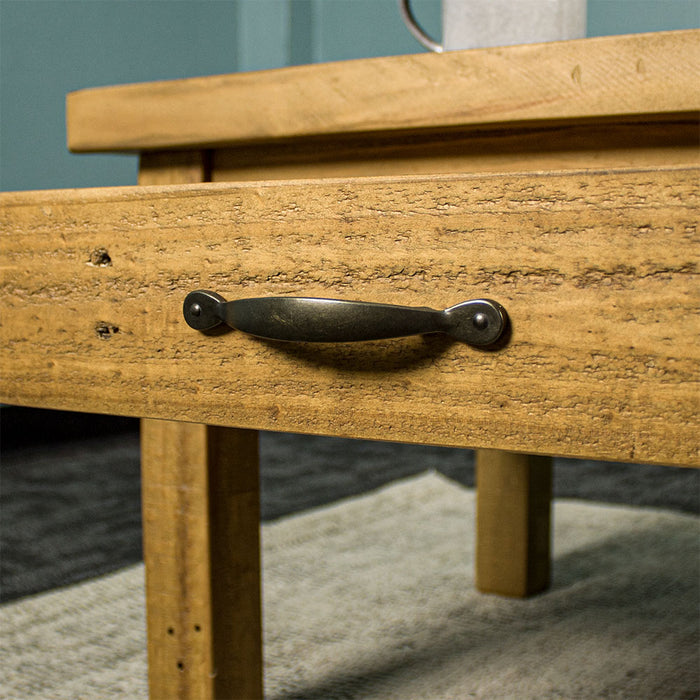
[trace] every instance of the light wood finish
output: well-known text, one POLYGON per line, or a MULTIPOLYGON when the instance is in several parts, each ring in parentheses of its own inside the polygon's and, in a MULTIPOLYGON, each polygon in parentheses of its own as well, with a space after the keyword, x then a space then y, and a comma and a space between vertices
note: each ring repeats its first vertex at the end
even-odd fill
POLYGON ((552 492, 552 461, 551 457, 514 454, 497 450, 478 450, 477 455, 476 583, 479 591, 517 597, 525 597, 541 592, 548 587, 550 579, 550 512, 552 492))
POLYGON ((260 597, 258 455, 257 432, 153 420, 142 422, 143 506, 147 600, 150 697, 155 700, 234 699, 262 698, 261 602, 260 597))
POLYGON ((523 122, 695 111, 700 110, 700 30, 691 30, 454 52, 400 56, 294 67, 278 70, 85 90, 67 96, 68 145, 73 151, 107 151, 231 145, 237 143, 310 136, 456 127, 468 125, 523 122))
POLYGON ((345 135, 280 143, 274 142, 219 149, 213 153, 212 176, 213 181, 240 181, 335 177, 386 176, 415 174, 542 171, 585 168, 660 167, 670 165, 697 165, 700 161, 700 112, 656 118, 549 123, 532 126, 510 125, 508 129, 477 127, 469 129, 431 131, 378 137, 345 135))
MULTIPOLYGON (((258 435, 256 431, 142 419, 142 490, 150 697, 154 699, 207 699, 262 698, 262 637, 260 577, 258 435)), ((144 154, 140 162, 139 183, 144 185, 201 182, 209 178, 206 153, 193 152, 144 154)))
POLYGON ((0 365, 3 402, 193 421, 232 426, 607 459, 689 465, 698 464, 697 310, 698 169, 648 170, 349 180, 12 193, 1 195, 4 325, 0 365), (437 336, 348 345, 304 346, 264 342, 235 332, 207 336, 188 328, 180 310, 187 291, 208 287, 226 296, 311 295, 444 307, 471 297, 488 296, 504 303, 512 319, 511 341, 498 351, 483 352, 437 336), (108 245, 108 264, 95 252, 108 245))

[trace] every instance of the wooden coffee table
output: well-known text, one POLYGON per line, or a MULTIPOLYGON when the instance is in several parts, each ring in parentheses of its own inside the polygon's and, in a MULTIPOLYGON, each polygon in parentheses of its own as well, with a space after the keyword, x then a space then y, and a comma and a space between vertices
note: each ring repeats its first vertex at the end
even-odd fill
POLYGON ((148 611, 149 683, 153 698, 253 698, 262 696, 259 530, 258 429, 478 448, 477 586, 484 591, 523 596, 543 590, 549 581, 551 455, 698 467, 698 115, 700 108, 700 31, 683 31, 430 55, 404 56, 82 91, 68 96, 68 142, 74 152, 139 152, 139 187, 1 194, 2 288, 1 401, 11 404, 142 417, 143 510, 148 611), (273 296, 325 297, 442 309, 470 298, 489 297, 503 304, 511 320, 508 335, 493 348, 476 348, 438 334, 346 344, 268 342, 236 331, 203 333, 188 327, 181 310, 187 292, 207 288, 230 299, 273 296))

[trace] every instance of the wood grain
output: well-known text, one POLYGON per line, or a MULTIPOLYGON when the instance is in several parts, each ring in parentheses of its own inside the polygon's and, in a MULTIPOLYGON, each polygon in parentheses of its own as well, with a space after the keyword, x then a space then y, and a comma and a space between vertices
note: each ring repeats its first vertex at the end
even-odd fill
POLYGON ((2 194, 2 402, 194 421, 221 425, 438 444, 629 461, 698 465, 698 208, 698 169, 676 169, 317 181, 2 194), (182 319, 181 304, 187 291, 208 287, 230 298, 269 295, 310 295, 443 307, 480 295, 504 303, 513 322, 509 343, 494 352, 479 351, 437 336, 347 345, 311 346, 263 342, 236 332, 208 336, 191 330, 182 319))
MULTIPOLYGON (((149 669, 149 694, 151 698, 207 699, 262 698, 262 628, 259 520, 260 522, 258 432, 197 424, 143 419, 141 423, 142 441, 142 491, 149 669)), ((209 180, 208 155, 199 151, 147 153, 140 160, 139 183, 143 185, 192 183, 209 180)))
POLYGON ((104 151, 213 146, 310 136, 443 128, 458 126, 562 119, 697 111, 700 107, 700 30, 688 30, 453 52, 400 56, 291 67, 286 69, 84 90, 70 94, 67 99, 68 145, 74 151, 104 151))

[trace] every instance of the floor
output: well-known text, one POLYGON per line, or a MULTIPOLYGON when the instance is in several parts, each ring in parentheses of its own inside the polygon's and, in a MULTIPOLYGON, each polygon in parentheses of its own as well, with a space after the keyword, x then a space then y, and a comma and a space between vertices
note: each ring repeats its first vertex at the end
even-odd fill
MULTIPOLYGON (((138 420, 2 407, 0 415, 0 601, 7 601, 107 573, 141 560, 140 474, 138 420)), ((467 486, 474 486, 473 452, 465 450, 261 432, 261 465, 262 519, 269 521, 371 490, 398 479, 433 469, 467 486)), ((555 464, 555 496, 700 513, 700 470, 556 459, 555 464)))

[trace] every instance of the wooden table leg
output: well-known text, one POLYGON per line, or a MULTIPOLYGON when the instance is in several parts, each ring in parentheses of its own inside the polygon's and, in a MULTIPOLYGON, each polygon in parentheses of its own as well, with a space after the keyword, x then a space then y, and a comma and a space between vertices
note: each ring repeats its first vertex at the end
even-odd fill
MULTIPOLYGON (((179 700, 255 699, 263 696, 259 513, 258 433, 253 431, 162 421, 142 420, 142 486, 150 696, 155 700, 179 700)), ((203 151, 143 153, 140 161, 139 184, 146 185, 195 183, 209 180, 207 156, 203 151)))
POLYGON ((479 591, 515 597, 525 597, 543 591, 548 587, 550 578, 550 516, 552 492, 552 458, 510 453, 497 450, 478 450, 476 458, 477 474, 477 504, 476 585, 479 591))
POLYGON ((236 698, 247 699, 262 698, 262 670, 258 462, 258 433, 253 431, 162 421, 142 421, 142 492, 146 578, 150 696, 155 700, 236 698))

